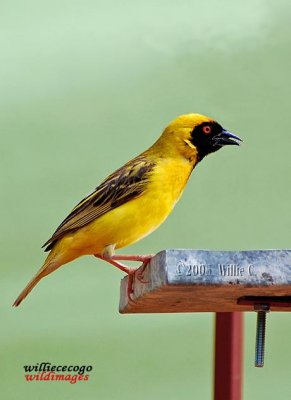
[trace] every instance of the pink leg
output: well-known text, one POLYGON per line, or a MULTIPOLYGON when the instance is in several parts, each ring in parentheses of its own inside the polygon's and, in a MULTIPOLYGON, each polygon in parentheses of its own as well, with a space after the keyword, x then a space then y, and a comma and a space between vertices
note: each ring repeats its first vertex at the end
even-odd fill
POLYGON ((148 283, 148 281, 145 281, 143 278, 143 274, 146 267, 150 260, 153 258, 154 254, 144 255, 124 255, 114 254, 111 258, 111 259, 116 260, 123 260, 134 261, 138 261, 142 262, 141 269, 136 275, 136 278, 142 283, 148 283))
POLYGON ((130 275, 134 273, 135 269, 131 268, 128 267, 123 264, 118 262, 119 261, 115 261, 111 258, 107 258, 96 254, 94 256, 107 262, 116 267, 127 274, 130 275))
POLYGON ((151 260, 152 257, 153 259, 154 254, 144 255, 124 255, 115 254, 110 258, 114 260, 119 260, 136 261, 147 262, 151 260))
POLYGON ((142 255, 124 255, 114 254, 111 259, 116 260, 138 261, 142 262, 141 269, 136 276, 138 280, 142 283, 148 283, 148 281, 145 281, 143 278, 143 274, 146 267, 150 260, 153 258, 154 254, 142 255))

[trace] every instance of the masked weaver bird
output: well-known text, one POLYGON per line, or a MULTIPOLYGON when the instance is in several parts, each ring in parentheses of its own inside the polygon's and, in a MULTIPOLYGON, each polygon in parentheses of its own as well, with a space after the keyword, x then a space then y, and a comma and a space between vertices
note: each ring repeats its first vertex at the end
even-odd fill
POLYGON ((185 115, 181 115, 170 123, 156 142, 148 149, 111 174, 90 194, 77 205, 59 226, 52 236, 44 245, 49 253, 43 265, 14 302, 14 306, 18 306, 40 280, 63 265, 81 256, 88 255, 93 255, 114 265, 126 273, 131 274, 134 270, 121 263, 120 260, 132 260, 147 263, 151 256, 123 256, 115 254, 115 250, 122 248, 136 242, 153 232, 168 216, 179 199, 195 166, 207 155, 216 151, 227 145, 238 145, 241 139, 225 129, 213 119, 203 115, 192 113, 185 115))

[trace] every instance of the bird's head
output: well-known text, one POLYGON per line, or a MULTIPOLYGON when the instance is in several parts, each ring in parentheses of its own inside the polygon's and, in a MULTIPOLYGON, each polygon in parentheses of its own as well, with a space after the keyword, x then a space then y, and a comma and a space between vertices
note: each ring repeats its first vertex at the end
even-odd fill
POLYGON ((220 124, 211 118, 203 115, 193 113, 180 116, 170 123, 164 132, 161 138, 164 143, 168 141, 174 144, 178 151, 186 157, 194 159, 197 162, 201 161, 205 156, 218 150, 224 146, 229 145, 239 145, 241 139, 221 126, 220 124))

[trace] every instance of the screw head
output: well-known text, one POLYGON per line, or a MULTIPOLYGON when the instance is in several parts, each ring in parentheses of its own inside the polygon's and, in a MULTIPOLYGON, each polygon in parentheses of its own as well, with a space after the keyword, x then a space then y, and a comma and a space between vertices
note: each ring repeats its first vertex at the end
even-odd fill
POLYGON ((259 304, 254 304, 254 311, 258 311, 256 312, 260 311, 269 312, 270 310, 270 305, 268 304, 261 304, 257 303, 259 304))

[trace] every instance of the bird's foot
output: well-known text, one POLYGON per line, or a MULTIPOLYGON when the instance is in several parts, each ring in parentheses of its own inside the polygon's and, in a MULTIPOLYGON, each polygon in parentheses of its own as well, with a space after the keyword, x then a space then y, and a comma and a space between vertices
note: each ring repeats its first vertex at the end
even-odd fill
POLYGON ((134 292, 134 282, 135 278, 134 273, 132 273, 128 275, 127 293, 127 295, 129 303, 135 303, 135 301, 132 296, 134 292))
POLYGON ((154 254, 148 254, 146 255, 113 255, 112 258, 114 260, 121 260, 134 261, 138 261, 142 262, 141 266, 135 270, 136 274, 136 278, 142 283, 149 283, 143 279, 143 274, 147 265, 154 256, 154 254))
POLYGON ((135 272, 137 280, 142 283, 145 284, 149 283, 149 281, 144 279, 144 273, 147 266, 150 261, 150 259, 148 260, 143 262, 141 266, 135 272))
MULTIPOLYGON (((142 263, 140 267, 134 270, 134 273, 138 281, 145 284, 149 281, 145 280, 143 275, 146 268, 151 259, 153 258, 154 254, 140 255, 120 255, 116 254, 111 257, 111 259, 116 260, 138 261, 139 261, 143 262, 142 263)), ((133 287, 133 282, 132 285, 133 287)))
POLYGON ((131 271, 128 275, 127 295, 130 303, 131 302, 136 303, 132 296, 134 292, 134 283, 136 278, 140 283, 145 284, 146 284, 150 281, 144 279, 144 272, 150 260, 151 259, 147 259, 147 260, 143 262, 141 266, 137 269, 131 271))
POLYGON ((134 284, 135 278, 140 282, 144 284, 148 283, 148 281, 144 279, 144 273, 147 266, 151 259, 155 255, 113 255, 108 257, 103 255, 97 255, 94 256, 105 261, 116 267, 127 274, 128 278, 127 295, 130 302, 135 302, 131 295, 134 293, 134 284), (131 268, 119 262, 119 260, 134 261, 138 261, 143 262, 139 268, 131 268))

